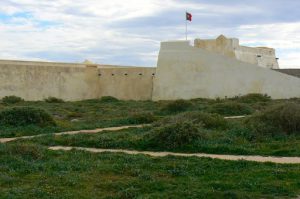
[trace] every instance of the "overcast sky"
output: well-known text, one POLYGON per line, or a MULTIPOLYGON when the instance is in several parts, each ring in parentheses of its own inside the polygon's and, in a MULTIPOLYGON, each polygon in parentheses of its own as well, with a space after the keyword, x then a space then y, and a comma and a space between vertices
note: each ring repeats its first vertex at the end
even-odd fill
POLYGON ((157 57, 159 49, 160 41, 185 39, 185 9, 193 14, 193 20, 189 25, 189 39, 200 38, 215 38, 222 33, 226 36, 239 38, 242 45, 255 46, 267 46, 276 48, 281 68, 300 68, 300 0, 295 0, 167 0, 0 0, 0 59, 42 60, 68 62, 82 62, 86 59, 102 64, 112 64, 150 66, 156 66, 157 57))

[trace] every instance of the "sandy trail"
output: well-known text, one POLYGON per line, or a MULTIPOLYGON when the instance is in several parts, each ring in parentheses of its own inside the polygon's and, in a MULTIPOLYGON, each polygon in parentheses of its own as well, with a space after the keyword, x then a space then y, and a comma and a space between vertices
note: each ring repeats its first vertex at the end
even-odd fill
MULTIPOLYGON (((151 126, 148 124, 143 124, 141 125, 132 125, 116 127, 101 128, 90 130, 86 130, 70 131, 57 133, 49 134, 42 134, 30 136, 25 136, 9 138, 0 138, 0 143, 5 143, 21 139, 29 139, 42 136, 49 135, 71 135, 83 133, 90 134, 99 133, 103 131, 116 131, 129 128, 138 128, 146 126, 151 126)), ((238 119, 243 118, 248 116, 244 115, 242 116, 235 116, 223 117, 226 119, 238 119)))
POLYGON ((93 153, 100 153, 107 152, 118 153, 122 153, 134 155, 140 154, 147 155, 154 157, 164 157, 169 155, 173 156, 188 157, 210 157, 208 158, 227 160, 237 161, 241 160, 259 162, 269 162, 283 164, 300 164, 300 157, 282 157, 260 156, 256 156, 234 155, 222 155, 216 154, 194 153, 184 153, 162 152, 140 151, 131 150, 115 149, 107 149, 93 148, 75 147, 53 146, 54 147, 50 147, 47 149, 54 150, 62 150, 67 151, 72 150, 72 149, 85 151, 93 153))
POLYGON ((105 128, 101 128, 90 130, 86 130, 70 131, 57 133, 49 134, 42 134, 30 136, 26 136, 10 138, 0 138, 0 143, 5 143, 21 139, 30 139, 32 138, 39 137, 47 135, 66 135, 83 134, 92 134, 99 133, 103 131, 118 131, 123 129, 132 128, 138 128, 143 127, 148 125, 127 125, 129 126, 111 127, 105 128))

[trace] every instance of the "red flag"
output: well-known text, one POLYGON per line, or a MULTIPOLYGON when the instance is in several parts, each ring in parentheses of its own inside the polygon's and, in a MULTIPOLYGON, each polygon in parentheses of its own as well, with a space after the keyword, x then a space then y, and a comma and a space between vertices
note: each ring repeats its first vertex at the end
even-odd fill
POLYGON ((186 20, 191 21, 192 21, 192 14, 187 12, 186 13, 186 20))

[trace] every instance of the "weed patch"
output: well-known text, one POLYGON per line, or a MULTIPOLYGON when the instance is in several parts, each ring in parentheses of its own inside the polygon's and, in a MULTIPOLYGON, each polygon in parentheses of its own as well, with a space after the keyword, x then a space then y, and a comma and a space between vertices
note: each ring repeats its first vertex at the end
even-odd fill
POLYGON ((253 113, 254 111, 249 105, 241 103, 235 102, 226 102, 222 103, 218 103, 213 105, 208 109, 210 111, 208 112, 220 114, 226 116, 243 115, 247 115, 253 113))
POLYGON ((2 98, 2 102, 5 104, 15 104, 23 101, 25 100, 20 97, 14 96, 4 96, 6 97, 2 98))
POLYGON ((27 107, 11 107, 13 108, 8 108, 1 111, 0 114, 0 125, 7 126, 26 126, 30 125, 45 126, 51 126, 55 125, 55 123, 52 117, 44 110, 39 108, 27 107))
POLYGON ((170 113, 176 113, 186 111, 192 106, 192 103, 190 101, 182 100, 174 100, 176 101, 169 102, 166 106, 162 108, 162 111, 170 113))

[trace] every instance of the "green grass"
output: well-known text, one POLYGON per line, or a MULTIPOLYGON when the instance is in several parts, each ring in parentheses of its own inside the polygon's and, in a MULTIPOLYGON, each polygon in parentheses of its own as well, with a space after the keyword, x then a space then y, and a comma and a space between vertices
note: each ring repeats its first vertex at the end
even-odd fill
POLYGON ((155 145, 151 139, 148 139, 148 134, 151 133, 152 127, 147 127, 143 128, 133 128, 112 132, 108 131, 95 134, 82 134, 74 135, 52 136, 46 136, 33 139, 31 142, 49 146, 61 145, 66 146, 93 147, 91 148, 107 148, 126 149, 137 150, 160 151, 168 151, 194 153, 199 152, 215 154, 225 154, 248 155, 280 156, 300 156, 300 136, 292 136, 270 137, 260 140, 252 140, 247 139, 247 136, 243 130, 237 128, 229 130, 225 133, 221 131, 211 130, 206 130, 201 132, 201 138, 192 140, 191 142, 174 148, 159 142, 155 145))
MULTIPOLYGON (((17 128, 0 126, 0 137, 10 137, 26 135, 33 135, 43 133, 51 133, 72 130, 89 129, 114 126, 119 126, 138 123, 145 121, 138 118, 138 120, 132 119, 138 115, 142 115, 146 113, 152 115, 155 120, 179 113, 176 111, 166 111, 165 108, 175 103, 171 101, 161 101, 157 102, 149 101, 127 101, 117 100, 106 97, 105 98, 72 102, 54 103, 50 103, 43 101, 21 101, 15 104, 0 103, 0 111, 9 108, 22 106, 23 107, 32 107, 44 109, 53 117, 57 125, 53 130, 49 130, 49 128, 43 128, 35 127, 32 132, 32 127, 28 127, 24 126, 22 131, 17 127, 17 128)), ((194 100, 185 101, 185 103, 179 103, 183 108, 187 108, 187 111, 199 111, 210 112, 210 107, 216 104, 231 101, 235 101, 230 99, 225 100, 197 99, 192 99, 194 100)), ((248 105, 255 110, 260 110, 278 102, 276 101, 270 101, 268 102, 259 102, 248 105)))
POLYGON ((0 198, 134 198, 288 198, 300 196, 300 165, 285 165, 239 161, 227 161, 204 158, 165 157, 157 158, 141 155, 130 155, 114 153, 93 154, 80 151, 48 151, 46 147, 55 145, 144 150, 159 151, 190 152, 199 152, 225 154, 267 155, 282 156, 300 156, 300 136, 298 129, 299 112, 293 110, 300 104, 300 99, 280 100, 272 100, 267 96, 252 94, 230 99, 196 99, 176 102, 168 101, 123 101, 108 97, 100 99, 71 102, 65 102, 55 99, 35 102, 19 101, 15 103, 0 103, 0 112, 14 107, 32 107, 45 110, 54 119, 56 126, 48 126, 42 127, 35 124, 28 124, 20 126, 0 126, 0 137, 13 137, 26 135, 49 134, 62 131, 87 129, 145 123, 153 123, 153 125, 142 128, 132 128, 114 132, 107 131, 96 134, 82 134, 57 136, 47 135, 29 140, 19 140, 15 142, 0 145, 0 198), (258 118, 267 114, 274 115, 271 111, 273 107, 277 107, 284 102, 292 102, 297 105, 280 110, 284 113, 274 119, 255 122, 258 118), (247 124, 248 119, 224 120, 222 116, 238 114, 248 114, 255 112, 250 118, 252 126, 247 124), (282 133, 264 133, 275 120, 277 129, 282 133), (285 120, 289 125, 286 129, 285 120), (171 143, 176 142, 176 146, 171 143))
POLYGON ((283 165, 267 163, 266 164, 241 161, 236 162, 232 161, 214 160, 206 158, 188 158, 176 157, 152 158, 148 156, 138 155, 114 154, 110 153, 98 154, 76 151, 65 152, 59 151, 49 151, 39 145, 23 144, 0 144, 0 198, 99 198, 275 198, 287 198, 296 197, 300 192, 300 165, 283 165))

